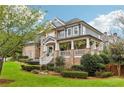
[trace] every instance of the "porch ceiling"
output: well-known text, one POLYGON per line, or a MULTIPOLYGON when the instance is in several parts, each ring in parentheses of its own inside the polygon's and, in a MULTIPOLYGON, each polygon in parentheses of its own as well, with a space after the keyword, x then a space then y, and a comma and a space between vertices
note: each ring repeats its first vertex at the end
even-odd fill
POLYGON ((57 39, 57 41, 59 41, 69 40, 76 39, 81 39, 85 38, 89 37, 87 38, 92 38, 98 41, 102 42, 102 40, 90 35, 79 35, 81 36, 71 37, 61 39, 57 39))

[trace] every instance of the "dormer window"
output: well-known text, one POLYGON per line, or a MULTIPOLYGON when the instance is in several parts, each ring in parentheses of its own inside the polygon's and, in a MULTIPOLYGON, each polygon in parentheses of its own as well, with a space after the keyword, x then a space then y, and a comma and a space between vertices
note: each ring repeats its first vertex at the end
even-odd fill
POLYGON ((67 37, 71 37, 72 35, 72 28, 68 28, 67 31, 67 37))
POLYGON ((79 26, 75 26, 74 28, 73 26, 73 35, 75 36, 79 35, 79 26))

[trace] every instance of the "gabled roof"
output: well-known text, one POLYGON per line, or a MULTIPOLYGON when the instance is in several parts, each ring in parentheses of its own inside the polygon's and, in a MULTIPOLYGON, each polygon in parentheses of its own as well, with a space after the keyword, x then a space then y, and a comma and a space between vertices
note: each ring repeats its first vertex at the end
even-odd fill
POLYGON ((82 21, 82 20, 79 19, 79 18, 76 18, 72 19, 66 22, 66 26, 68 24, 70 24, 82 21))
POLYGON ((60 27, 66 24, 65 23, 63 20, 62 20, 56 17, 56 18, 53 19, 51 23, 52 23, 52 25, 56 27, 60 27))
POLYGON ((47 43, 49 41, 55 41, 57 39, 55 37, 49 36, 43 40, 43 44, 47 43))
POLYGON ((64 27, 68 25, 74 24, 80 22, 86 25, 95 31, 100 34, 104 34, 92 26, 90 25, 86 22, 78 18, 74 18, 66 22, 56 17, 56 19, 55 17, 52 21, 52 25, 53 25, 55 29, 58 28, 64 27))

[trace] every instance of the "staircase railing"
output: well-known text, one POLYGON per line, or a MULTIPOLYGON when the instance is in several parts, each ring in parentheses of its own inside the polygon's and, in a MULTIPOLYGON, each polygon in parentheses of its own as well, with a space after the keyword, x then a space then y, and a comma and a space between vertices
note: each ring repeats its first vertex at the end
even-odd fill
POLYGON ((51 53, 48 57, 47 54, 44 54, 40 59, 40 65, 47 64, 52 61, 53 57, 53 54, 55 53, 51 53))

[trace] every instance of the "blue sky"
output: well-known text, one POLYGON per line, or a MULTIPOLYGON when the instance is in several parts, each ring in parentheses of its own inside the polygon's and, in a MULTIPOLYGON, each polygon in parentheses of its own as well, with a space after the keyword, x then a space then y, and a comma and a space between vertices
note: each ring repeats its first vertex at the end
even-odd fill
POLYGON ((47 14, 45 18, 46 20, 51 19, 55 17, 59 17, 59 18, 64 20, 67 21, 73 18, 79 18, 87 22, 93 21, 92 20, 100 15, 105 14, 107 14, 112 11, 121 10, 119 9, 124 10, 124 6, 118 6, 120 5, 116 6, 112 6, 108 5, 110 6, 103 5, 99 6, 101 5, 97 6, 99 5, 90 6, 92 5, 87 6, 89 5, 80 5, 82 6, 78 5, 72 5, 74 6, 70 5, 66 6, 67 5, 59 6, 61 5, 56 6, 58 5, 38 5, 40 6, 36 5, 38 6, 30 6, 44 11, 47 11, 47 14))

